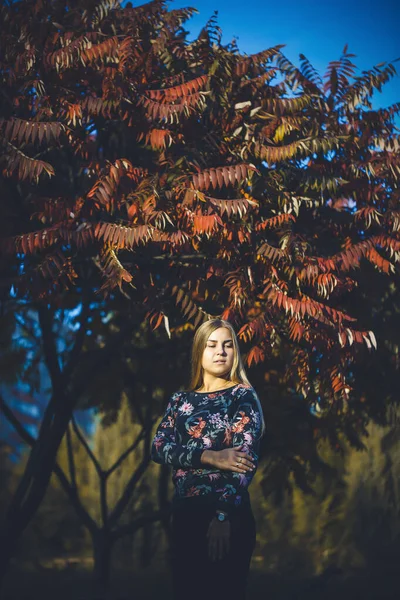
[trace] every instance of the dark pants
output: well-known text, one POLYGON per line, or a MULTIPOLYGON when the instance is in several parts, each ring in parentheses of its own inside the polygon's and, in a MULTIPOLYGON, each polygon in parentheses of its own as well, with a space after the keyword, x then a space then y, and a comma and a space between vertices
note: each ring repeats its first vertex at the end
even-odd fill
POLYGON ((174 509, 172 513, 172 581, 175 600, 246 600, 246 587, 251 557, 255 546, 256 538, 256 526, 250 502, 242 507, 236 507, 234 515, 230 519, 231 527, 230 550, 223 559, 212 561, 208 556, 208 540, 206 536, 209 525, 215 513, 214 507, 206 506, 192 505, 188 501, 188 507, 174 509))

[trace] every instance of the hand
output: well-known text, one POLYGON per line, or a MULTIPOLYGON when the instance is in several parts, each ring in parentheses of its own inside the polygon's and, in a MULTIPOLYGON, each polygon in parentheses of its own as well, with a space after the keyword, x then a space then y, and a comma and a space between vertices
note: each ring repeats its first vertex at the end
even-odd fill
POLYGON ((243 445, 232 448, 228 448, 218 451, 206 450, 202 453, 201 460, 202 463, 210 465, 218 469, 232 471, 240 473, 245 473, 254 469, 254 464, 252 456, 239 450, 243 445))
POLYGON ((209 526, 207 534, 208 542, 208 557, 213 561, 222 559, 229 552, 230 546, 230 534, 231 526, 229 521, 220 522, 215 516, 209 526))

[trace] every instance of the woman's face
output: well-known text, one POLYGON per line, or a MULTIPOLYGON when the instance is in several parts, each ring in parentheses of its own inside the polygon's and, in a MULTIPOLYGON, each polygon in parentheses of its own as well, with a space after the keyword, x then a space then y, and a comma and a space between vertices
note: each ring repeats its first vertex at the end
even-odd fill
POLYGON ((202 365, 204 371, 216 377, 222 377, 229 373, 232 367, 234 359, 234 347, 231 332, 227 328, 221 327, 211 333, 206 343, 206 346, 203 352, 202 365))

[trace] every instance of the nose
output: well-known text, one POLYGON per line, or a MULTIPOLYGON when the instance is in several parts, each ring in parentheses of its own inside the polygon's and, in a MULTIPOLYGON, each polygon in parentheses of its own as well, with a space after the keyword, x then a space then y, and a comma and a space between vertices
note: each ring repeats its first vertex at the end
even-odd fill
POLYGON ((225 349, 222 345, 221 347, 219 347, 217 351, 217 355, 221 355, 219 354, 225 355, 226 353, 225 349))

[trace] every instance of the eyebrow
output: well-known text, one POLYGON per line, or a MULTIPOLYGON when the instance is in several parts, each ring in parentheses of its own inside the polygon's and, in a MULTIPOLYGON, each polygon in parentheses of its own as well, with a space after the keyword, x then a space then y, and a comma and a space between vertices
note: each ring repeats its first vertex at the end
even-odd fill
MULTIPOLYGON (((219 341, 215 340, 209 339, 206 341, 216 343, 219 341)), ((234 340, 230 339, 227 339, 226 341, 225 339, 223 343, 227 342, 231 342, 234 340)))

